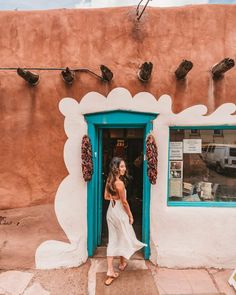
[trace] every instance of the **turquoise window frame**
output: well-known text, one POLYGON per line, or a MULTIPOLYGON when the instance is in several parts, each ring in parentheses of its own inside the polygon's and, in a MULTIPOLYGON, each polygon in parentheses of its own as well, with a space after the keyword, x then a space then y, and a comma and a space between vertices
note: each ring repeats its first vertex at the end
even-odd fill
MULTIPOLYGON (((131 111, 117 110, 112 111, 102 112, 95 113, 83 114, 88 125, 88 136, 90 137, 93 150, 94 173, 91 180, 87 185, 87 221, 88 237, 87 242, 88 254, 91 258, 100 242, 99 233, 101 229, 101 222, 98 215, 101 209, 102 203, 95 197, 101 194, 102 190, 101 179, 101 157, 97 156, 101 151, 101 145, 99 142, 99 137, 101 140, 101 134, 100 130, 104 128, 144 128, 144 145, 143 149, 145 155, 146 149, 146 137, 153 128, 153 120, 155 120, 158 114, 154 113, 147 113, 131 111), (94 215, 90 213, 96 213, 94 215)), ((145 158, 143 165, 143 197, 142 220, 142 241, 148 245, 148 246, 144 248, 144 258, 149 260, 150 254, 150 195, 151 185, 148 179, 147 172, 147 162, 145 158)))
POLYGON ((210 126, 169 126, 168 143, 168 171, 167 180, 168 178, 167 185, 167 206, 174 207, 218 207, 231 208, 235 208, 236 206, 236 202, 221 202, 223 201, 217 202, 196 202, 176 201, 169 201, 170 194, 170 141, 170 131, 173 130, 188 130, 192 129, 205 130, 214 130, 218 129, 225 130, 236 130, 236 126, 230 125, 212 125, 210 126))

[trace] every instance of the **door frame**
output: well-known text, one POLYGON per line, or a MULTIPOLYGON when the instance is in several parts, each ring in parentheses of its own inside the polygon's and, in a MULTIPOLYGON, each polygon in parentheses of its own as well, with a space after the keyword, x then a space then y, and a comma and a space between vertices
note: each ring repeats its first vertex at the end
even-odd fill
POLYGON ((112 111, 109 111, 85 114, 83 114, 88 125, 88 135, 90 138, 92 146, 93 158, 93 166, 94 170, 92 178, 87 185, 87 243, 88 255, 92 257, 99 243, 99 238, 98 233, 101 227, 101 218, 97 215, 101 212, 102 200, 101 196, 102 192, 102 174, 101 161, 102 157, 98 155, 101 153, 101 145, 99 142, 99 136, 101 144, 101 137, 102 132, 98 132, 103 128, 144 128, 144 138, 143 149, 144 153, 143 170, 143 197, 142 220, 142 242, 146 243, 148 246, 144 248, 144 258, 149 260, 150 252, 150 183, 146 171, 147 171, 146 150, 146 138, 152 129, 153 127, 153 120, 155 120, 158 114, 154 113, 148 113, 120 110, 116 110, 112 111))

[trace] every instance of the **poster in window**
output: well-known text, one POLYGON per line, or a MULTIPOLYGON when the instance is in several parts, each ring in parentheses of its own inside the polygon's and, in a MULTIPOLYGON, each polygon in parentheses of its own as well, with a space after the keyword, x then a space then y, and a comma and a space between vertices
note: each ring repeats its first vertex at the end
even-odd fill
POLYGON ((182 170, 183 165, 183 161, 170 161, 170 169, 173 170, 182 170))
POLYGON ((183 152, 189 154, 197 153, 201 153, 202 151, 202 139, 184 139, 183 142, 183 152))
POLYGON ((180 179, 171 179, 170 182, 170 197, 181 197, 183 196, 182 191, 182 180, 180 179))
POLYGON ((170 178, 173 179, 182 179, 183 177, 183 161, 170 161, 170 178))
POLYGON ((182 160, 183 158, 183 143, 181 142, 170 142, 170 160, 182 160))

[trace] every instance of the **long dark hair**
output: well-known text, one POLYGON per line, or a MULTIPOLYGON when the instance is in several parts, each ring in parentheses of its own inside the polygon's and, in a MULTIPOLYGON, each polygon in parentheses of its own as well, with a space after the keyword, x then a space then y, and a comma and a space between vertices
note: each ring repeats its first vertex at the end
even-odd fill
MULTIPOLYGON (((121 161, 123 161, 125 162, 122 158, 118 157, 113 157, 110 163, 109 168, 109 172, 106 184, 106 189, 110 195, 116 195, 117 191, 116 192, 115 184, 116 178, 119 173, 119 168, 121 161)), ((124 175, 125 176, 120 176, 120 180, 122 180, 123 181, 125 186, 127 186, 129 178, 128 172, 126 166, 126 171, 124 175)))

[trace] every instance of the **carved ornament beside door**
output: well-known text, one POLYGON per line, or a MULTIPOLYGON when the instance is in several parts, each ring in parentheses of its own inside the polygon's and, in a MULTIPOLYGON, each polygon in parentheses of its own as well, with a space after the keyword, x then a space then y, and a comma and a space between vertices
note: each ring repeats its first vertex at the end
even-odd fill
POLYGON ((86 135, 84 135, 82 139, 81 153, 82 163, 82 171, 83 177, 85 181, 90 181, 92 177, 93 171, 93 166, 92 151, 92 147, 90 138, 86 135))
POLYGON ((146 149, 147 167, 147 173, 151 184, 156 184, 157 176, 157 170, 158 154, 156 142, 154 136, 150 134, 150 135, 147 136, 146 143, 146 149))

